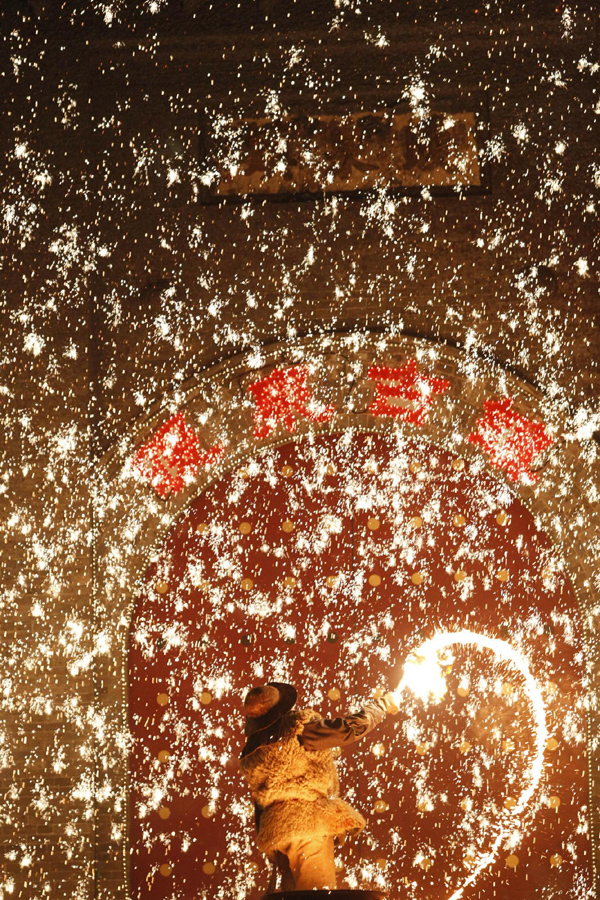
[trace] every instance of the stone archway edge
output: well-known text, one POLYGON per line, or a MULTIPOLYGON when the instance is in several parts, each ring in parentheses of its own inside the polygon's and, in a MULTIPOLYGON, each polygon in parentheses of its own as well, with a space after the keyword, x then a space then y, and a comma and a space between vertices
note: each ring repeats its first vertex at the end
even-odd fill
MULTIPOLYGON (((535 484, 511 484, 499 470, 489 466, 485 452, 467 440, 483 413, 486 398, 512 397, 519 413, 535 422, 545 421, 559 437, 565 426, 560 413, 533 388, 508 371, 453 347, 416 337, 360 333, 306 338, 294 344, 274 344, 217 364, 184 385, 157 410, 133 423, 131 430, 100 462, 97 469, 94 535, 95 566, 94 603, 97 630, 105 633, 111 651, 96 658, 97 691, 113 736, 123 735, 127 704, 123 675, 126 664, 125 639, 141 576, 166 533, 200 490, 259 450, 294 437, 282 423, 263 439, 254 437, 255 405, 246 388, 275 370, 309 364, 311 388, 320 404, 333 406, 334 412, 321 423, 296 418, 296 436, 323 430, 400 431, 407 436, 437 444, 492 473, 529 508, 553 542, 575 587, 581 612, 589 675, 589 735, 599 733, 600 652, 597 639, 600 610, 595 572, 600 545, 600 523, 593 499, 600 483, 600 464, 587 464, 578 444, 557 439, 544 458, 535 484), (132 454, 155 434, 162 423, 178 413, 184 413, 204 448, 221 441, 229 450, 215 465, 198 468, 197 476, 178 493, 163 500, 132 468, 132 454), (421 426, 369 413, 374 383, 367 378, 370 365, 401 367, 414 358, 421 372, 449 383, 446 391, 435 400, 421 426)), ((115 815, 99 803, 97 823, 99 847, 108 847, 99 864, 99 876, 109 895, 126 893, 125 844, 109 838, 115 815)), ((600 792, 600 760, 600 748, 590 739, 590 798, 593 821, 593 846, 597 847, 600 825, 592 801, 600 792)), ((123 755, 116 748, 111 759, 126 809, 127 770, 123 755)))

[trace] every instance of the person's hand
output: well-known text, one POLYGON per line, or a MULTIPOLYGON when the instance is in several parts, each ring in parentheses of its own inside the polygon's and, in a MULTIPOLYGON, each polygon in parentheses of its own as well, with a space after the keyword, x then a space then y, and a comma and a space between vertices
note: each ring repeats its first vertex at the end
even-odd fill
POLYGON ((386 707, 386 711, 394 715, 399 712, 398 695, 394 692, 388 692, 382 697, 383 703, 384 701, 386 707))

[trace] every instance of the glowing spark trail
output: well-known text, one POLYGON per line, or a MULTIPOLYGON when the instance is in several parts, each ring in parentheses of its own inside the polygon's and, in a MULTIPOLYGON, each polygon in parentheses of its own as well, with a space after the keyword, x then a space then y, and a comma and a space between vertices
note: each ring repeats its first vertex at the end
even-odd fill
POLYGON ((501 812, 499 832, 489 851, 481 855, 474 869, 461 887, 450 896, 447 900, 458 900, 466 888, 476 880, 480 873, 493 862, 509 828, 514 831, 516 818, 525 810, 537 788, 542 774, 545 748, 548 737, 544 705, 541 693, 523 655, 506 641, 464 630, 440 633, 427 640, 408 656, 401 681, 395 694, 399 701, 403 691, 407 688, 427 703, 428 699, 439 701, 447 691, 442 668, 452 661, 448 654, 449 647, 474 644, 479 648, 491 650, 498 658, 515 666, 524 680, 524 691, 532 707, 535 726, 535 755, 529 767, 523 774, 527 784, 511 812, 501 812))

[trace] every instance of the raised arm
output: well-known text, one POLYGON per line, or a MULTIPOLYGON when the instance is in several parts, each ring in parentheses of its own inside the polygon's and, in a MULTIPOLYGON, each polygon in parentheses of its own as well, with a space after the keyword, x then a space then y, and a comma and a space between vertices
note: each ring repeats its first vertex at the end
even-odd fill
POLYGON ((394 697, 390 692, 380 699, 373 701, 354 713, 341 716, 331 719, 322 719, 305 725, 303 731, 298 737, 299 741, 306 750, 318 751, 351 744, 359 740, 365 736, 383 720, 388 713, 396 714, 399 710, 394 697))

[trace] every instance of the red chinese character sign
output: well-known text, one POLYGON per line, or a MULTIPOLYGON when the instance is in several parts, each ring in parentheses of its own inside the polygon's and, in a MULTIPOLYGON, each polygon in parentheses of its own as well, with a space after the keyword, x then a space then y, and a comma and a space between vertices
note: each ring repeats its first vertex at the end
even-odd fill
POLYGON ((487 452, 491 466, 505 470, 508 478, 514 482, 524 481, 535 482, 538 478, 537 474, 530 469, 533 459, 553 442, 543 423, 533 421, 522 416, 512 409, 513 401, 511 397, 500 400, 486 400, 484 404, 485 416, 477 420, 478 430, 470 434, 468 438, 469 442, 483 447, 487 452))
MULTIPOLYGON (((497 400, 486 400, 484 406, 485 415, 477 420, 477 430, 468 435, 469 442, 486 450, 492 467, 503 470, 512 482, 536 482, 538 477, 532 469, 533 459, 554 442, 543 423, 531 420, 515 412, 511 397, 497 400)), ((220 459, 225 450, 219 443, 203 450, 196 434, 183 413, 178 413, 163 424, 148 443, 139 448, 132 460, 134 467, 162 499, 180 492, 194 477, 199 467, 212 465, 220 459)), ((331 419, 337 407, 315 403, 308 382, 309 368, 306 364, 275 369, 267 375, 251 383, 246 389, 254 402, 254 438, 267 439, 281 423, 291 434, 296 431, 298 419, 320 424, 331 419)), ((372 415, 402 421, 418 427, 423 426, 435 401, 451 388, 448 380, 421 372, 416 359, 411 359, 402 366, 370 365, 367 378, 375 382, 375 397, 367 409, 372 415)))
POLYGON ((203 451, 196 434, 187 421, 183 413, 179 413, 164 423, 155 433, 150 441, 139 448, 132 460, 135 468, 144 479, 151 484, 158 495, 163 499, 172 494, 178 494, 185 486, 186 481, 192 478, 199 467, 214 464, 222 455, 225 449, 217 444, 203 451))
POLYGON ((419 372, 416 360, 411 360, 402 367, 374 366, 369 367, 369 378, 377 382, 375 399, 368 409, 373 415, 400 419, 417 426, 423 426, 429 408, 437 396, 444 394, 450 387, 449 381, 419 372))
POLYGON ((324 406, 319 410, 308 408, 312 393, 306 383, 309 372, 307 365, 300 365, 287 368, 277 368, 265 377, 251 384, 248 389, 256 404, 254 415, 255 422, 254 435, 258 438, 264 438, 270 435, 277 425, 282 422, 291 434, 296 430, 296 418, 302 418, 312 422, 324 422, 331 418, 335 409, 332 405, 324 406))

